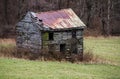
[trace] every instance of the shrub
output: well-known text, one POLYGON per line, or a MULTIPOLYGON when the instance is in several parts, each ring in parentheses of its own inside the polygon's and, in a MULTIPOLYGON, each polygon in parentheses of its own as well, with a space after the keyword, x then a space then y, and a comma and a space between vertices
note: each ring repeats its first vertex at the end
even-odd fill
POLYGON ((93 53, 89 50, 89 51, 84 52, 83 57, 83 61, 87 62, 92 61, 93 61, 94 57, 93 53))
POLYGON ((2 56, 13 57, 14 53, 16 52, 16 48, 15 41, 12 39, 0 39, 0 56, 2 56))
POLYGON ((91 50, 89 50, 83 53, 83 56, 80 52, 80 54, 72 54, 68 56, 70 57, 67 57, 65 53, 59 52, 49 52, 48 49, 43 49, 37 53, 34 53, 30 51, 27 49, 20 48, 16 48, 16 45, 15 40, 11 39, 0 39, 0 56, 9 57, 14 57, 27 59, 34 60, 36 59, 41 60, 46 60, 44 61, 48 60, 52 60, 63 61, 61 60, 69 61, 73 63, 74 62, 84 61, 85 62, 92 62, 90 61, 95 62, 96 62, 100 59, 97 58, 100 58, 94 55, 93 54, 91 50))

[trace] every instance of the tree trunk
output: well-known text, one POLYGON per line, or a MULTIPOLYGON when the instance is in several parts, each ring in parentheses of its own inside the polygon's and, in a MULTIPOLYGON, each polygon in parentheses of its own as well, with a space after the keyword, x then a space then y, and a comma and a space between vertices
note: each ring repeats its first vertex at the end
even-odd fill
POLYGON ((67 8, 69 8, 69 4, 70 0, 67 0, 67 8))
POLYGON ((59 0, 58 5, 59 5, 59 9, 61 9, 61 4, 62 0, 59 0))
POLYGON ((4 7, 5 9, 4 10, 6 23, 9 24, 8 17, 8 0, 4 0, 4 7))
POLYGON ((108 32, 106 32, 109 37, 110 33, 110 2, 111 4, 110 0, 108 0, 108 9, 107 22, 107 26, 106 31, 108 32))

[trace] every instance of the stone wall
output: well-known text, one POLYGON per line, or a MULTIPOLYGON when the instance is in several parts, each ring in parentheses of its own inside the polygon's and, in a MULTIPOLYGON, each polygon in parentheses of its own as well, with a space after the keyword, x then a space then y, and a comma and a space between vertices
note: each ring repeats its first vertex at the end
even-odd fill
POLYGON ((67 50, 68 49, 72 52, 74 50, 74 46, 72 45, 75 45, 77 49, 77 53, 82 53, 83 51, 83 30, 77 30, 76 33, 76 38, 72 38, 72 31, 68 31, 58 32, 53 32, 53 37, 54 39, 53 40, 49 40, 49 32, 46 32, 42 33, 42 40, 43 48, 48 50, 51 51, 60 51, 60 46, 61 44, 65 44, 65 49, 67 50))
POLYGON ((17 36, 17 44, 18 48, 24 48, 29 49, 34 53, 38 53, 39 50, 40 52, 41 46, 41 33, 36 25, 35 27, 34 24, 29 22, 19 22, 19 23, 16 28, 17 36))

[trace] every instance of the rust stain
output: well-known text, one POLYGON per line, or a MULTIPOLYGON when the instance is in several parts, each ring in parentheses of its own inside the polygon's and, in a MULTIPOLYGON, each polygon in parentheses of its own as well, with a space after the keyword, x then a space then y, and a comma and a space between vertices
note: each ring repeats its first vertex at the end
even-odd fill
POLYGON ((52 11, 46 12, 36 13, 36 15, 39 19, 43 20, 43 24, 53 29, 55 29, 64 28, 62 29, 67 28, 78 27, 85 26, 85 25, 73 11, 72 9, 63 9, 61 10, 56 11, 52 11))

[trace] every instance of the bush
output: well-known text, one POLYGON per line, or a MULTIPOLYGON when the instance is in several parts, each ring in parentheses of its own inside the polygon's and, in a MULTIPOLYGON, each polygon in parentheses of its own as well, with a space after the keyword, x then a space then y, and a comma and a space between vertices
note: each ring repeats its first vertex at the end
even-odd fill
POLYGON ((37 59, 38 60, 46 60, 44 61, 49 60, 53 60, 51 61, 55 60, 60 61, 64 60, 65 61, 69 61, 73 63, 74 62, 84 61, 85 62, 92 62, 90 61, 95 62, 97 62, 99 57, 98 57, 94 55, 93 54, 91 50, 84 52, 82 56, 81 52, 80 54, 72 54, 67 57, 65 53, 57 52, 49 52, 48 49, 44 49, 37 53, 34 53, 26 49, 20 48, 16 48, 16 45, 15 40, 11 39, 0 39, 0 56, 9 57, 14 57, 28 59, 33 60, 37 59))
POLYGON ((0 39, 0 56, 13 57, 15 52, 16 52, 16 48, 15 41, 12 39, 0 39))
POLYGON ((84 52, 83 57, 83 61, 87 62, 92 61, 93 61, 94 57, 93 53, 90 51, 86 51, 88 52, 84 52))

